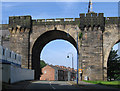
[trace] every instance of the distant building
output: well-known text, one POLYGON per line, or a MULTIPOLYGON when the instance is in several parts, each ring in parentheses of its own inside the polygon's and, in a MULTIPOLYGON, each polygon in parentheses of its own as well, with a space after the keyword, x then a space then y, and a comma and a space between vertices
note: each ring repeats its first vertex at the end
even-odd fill
POLYGON ((43 68, 42 69, 42 76, 41 74, 40 80, 44 80, 53 81, 68 81, 76 79, 76 72, 70 68, 66 68, 65 66, 60 66, 56 65, 56 66, 51 65, 47 65, 43 68))
POLYGON ((49 65, 47 65, 43 68, 42 69, 42 74, 40 78, 40 80, 48 80, 50 81, 54 80, 58 80, 58 71, 57 67, 53 67, 49 65))

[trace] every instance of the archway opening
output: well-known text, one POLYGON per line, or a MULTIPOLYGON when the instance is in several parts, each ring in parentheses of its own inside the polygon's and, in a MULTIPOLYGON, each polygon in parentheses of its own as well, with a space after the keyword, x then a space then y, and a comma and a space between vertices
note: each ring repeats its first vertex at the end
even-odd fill
POLYGON ((119 49, 120 45, 120 40, 117 42, 116 43, 112 48, 109 54, 108 60, 107 63, 107 80, 110 81, 116 80, 120 80, 120 69, 119 71, 120 67, 120 47, 119 49))
POLYGON ((54 40, 50 42, 47 44, 46 45, 43 49, 40 56, 41 60, 40 58, 40 65, 42 73, 41 78, 40 76, 40 80, 49 80, 49 81, 53 80, 62 81, 75 80, 76 78, 76 74, 74 73, 75 74, 70 74, 68 75, 69 72, 73 73, 72 72, 72 67, 74 72, 77 67, 77 52, 75 48, 72 44, 65 40, 60 39, 54 40), (69 55, 69 59, 68 57, 69 55))
POLYGON ((32 51, 32 63, 31 61, 32 65, 32 69, 36 70, 35 71, 35 79, 40 79, 40 76, 42 73, 40 66, 40 55, 42 51, 46 44, 47 44, 52 41, 57 39, 61 39, 65 40, 69 42, 77 49, 77 44, 75 40, 75 38, 73 38, 70 34, 68 38, 68 34, 66 32, 58 30, 50 30, 52 31, 48 31, 43 34, 42 35, 38 37, 33 46, 32 51))

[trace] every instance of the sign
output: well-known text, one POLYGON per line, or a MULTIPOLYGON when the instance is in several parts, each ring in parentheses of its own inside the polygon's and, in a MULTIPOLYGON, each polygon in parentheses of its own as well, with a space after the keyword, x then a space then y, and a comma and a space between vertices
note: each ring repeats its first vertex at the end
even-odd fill
POLYGON ((83 72, 78 72, 81 73, 83 72))
POLYGON ((82 73, 82 69, 79 69, 79 73, 82 73))

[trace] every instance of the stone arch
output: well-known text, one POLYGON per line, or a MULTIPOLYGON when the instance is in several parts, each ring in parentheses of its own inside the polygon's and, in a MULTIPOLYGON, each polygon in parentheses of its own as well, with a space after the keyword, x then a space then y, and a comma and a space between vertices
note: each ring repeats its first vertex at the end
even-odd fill
POLYGON ((113 46, 119 42, 120 42, 120 37, 119 36, 120 36, 119 32, 117 27, 111 28, 111 27, 109 28, 108 27, 106 27, 106 31, 103 33, 103 51, 104 51, 103 56, 104 56, 104 62, 103 62, 103 72, 105 73, 103 75, 104 75, 104 80, 107 80, 107 62, 108 62, 108 57, 109 57, 110 52, 113 46), (111 28, 111 29, 110 28, 111 28))
POLYGON ((40 56, 41 52, 45 45, 53 40, 60 39, 66 40, 72 44, 73 44, 73 45, 77 50, 77 45, 75 39, 70 35, 69 34, 69 38, 66 32, 58 30, 50 30, 52 31, 48 31, 39 36, 34 43, 32 49, 32 60, 31 65, 32 63, 32 69, 36 70, 35 71, 35 79, 39 79, 41 73, 40 64, 40 56))
MULTIPOLYGON (((105 55, 108 57, 106 57, 108 61, 108 58, 111 50, 114 45, 120 42, 120 39, 115 41, 110 45, 112 46, 108 49, 108 53, 105 55)), ((105 63, 104 61, 105 66, 107 64, 107 60, 105 63)))

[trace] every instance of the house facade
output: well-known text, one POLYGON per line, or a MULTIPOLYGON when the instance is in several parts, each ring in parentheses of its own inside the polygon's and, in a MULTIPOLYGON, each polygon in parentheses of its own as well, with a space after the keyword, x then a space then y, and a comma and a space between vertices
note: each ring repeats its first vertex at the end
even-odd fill
POLYGON ((70 68, 68 68, 64 66, 60 66, 56 65, 56 66, 51 65, 47 65, 43 68, 42 69, 42 74, 40 78, 40 80, 54 81, 69 81, 77 79, 76 78, 76 74, 75 70, 74 70, 70 68))

